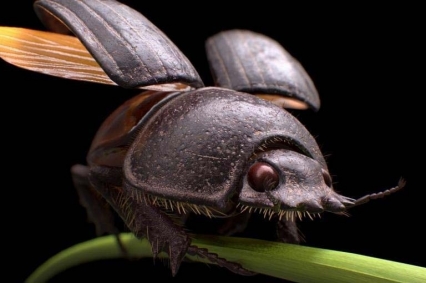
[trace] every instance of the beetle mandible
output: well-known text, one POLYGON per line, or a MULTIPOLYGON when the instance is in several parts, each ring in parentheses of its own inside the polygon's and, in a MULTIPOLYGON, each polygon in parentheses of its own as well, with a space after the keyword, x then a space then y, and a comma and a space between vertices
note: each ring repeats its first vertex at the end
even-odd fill
POLYGON ((140 13, 114 0, 37 0, 34 4, 35 11, 40 19, 52 32, 2 28, 2 33, 11 35, 0 42, 0 56, 10 63, 32 70, 66 78, 116 85, 126 88, 140 88, 146 90, 124 103, 105 120, 94 138, 87 157, 87 165, 76 165, 70 170, 82 204, 95 224, 98 234, 119 234, 113 220, 116 213, 138 238, 147 238, 151 244, 154 257, 163 250, 169 254, 171 270, 174 276, 186 254, 200 255, 235 272, 246 275, 253 274, 236 263, 230 262, 191 244, 191 237, 182 227, 192 214, 222 219, 217 232, 223 235, 231 235, 243 231, 253 213, 262 213, 267 220, 277 222, 277 240, 290 243, 300 243, 296 220, 305 217, 312 217, 325 211, 342 215, 351 207, 399 190, 404 186, 404 180, 392 189, 355 200, 336 193, 323 156, 315 140, 306 128, 284 108, 319 110, 320 100, 314 84, 300 63, 278 43, 269 37, 247 30, 231 30, 221 32, 207 39, 206 50, 215 85, 206 88, 192 64, 162 32, 140 13), (30 46, 20 46, 12 51, 6 47, 21 37, 31 38, 33 45, 48 46, 54 50, 48 57, 30 46), (33 59, 17 60, 20 50, 35 53, 33 59), (36 64, 48 60, 56 64, 36 64), (71 32, 77 37, 62 35, 71 32))

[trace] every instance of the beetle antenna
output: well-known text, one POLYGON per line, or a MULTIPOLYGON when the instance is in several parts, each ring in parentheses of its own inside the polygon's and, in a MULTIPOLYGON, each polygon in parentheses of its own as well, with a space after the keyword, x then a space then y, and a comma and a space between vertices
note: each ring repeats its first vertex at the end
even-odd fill
POLYGON ((384 191, 377 193, 369 194, 357 199, 353 202, 354 203, 345 207, 349 208, 353 208, 352 207, 367 203, 371 200, 379 199, 394 193, 404 188, 406 184, 406 183, 405 179, 401 178, 400 178, 397 186, 394 187, 384 191))

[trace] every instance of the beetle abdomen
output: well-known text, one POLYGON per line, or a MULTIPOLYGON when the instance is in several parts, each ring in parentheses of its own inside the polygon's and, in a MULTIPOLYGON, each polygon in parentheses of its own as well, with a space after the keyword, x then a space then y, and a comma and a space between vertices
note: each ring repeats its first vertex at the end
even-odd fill
POLYGON ((175 97, 154 114, 143 126, 128 151, 124 163, 125 185, 133 190, 138 190, 167 199, 224 208, 230 197, 236 192, 240 178, 253 154, 265 144, 274 142, 289 145, 318 161, 326 168, 324 160, 314 139, 300 122, 287 111, 269 102, 248 94, 221 88, 209 87, 181 94, 175 97))

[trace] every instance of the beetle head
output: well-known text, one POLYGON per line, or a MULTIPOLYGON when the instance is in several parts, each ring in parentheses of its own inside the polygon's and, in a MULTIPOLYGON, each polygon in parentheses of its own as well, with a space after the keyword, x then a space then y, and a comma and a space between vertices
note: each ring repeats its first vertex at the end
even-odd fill
POLYGON ((243 178, 243 183, 238 202, 242 210, 253 210, 261 212, 266 216, 272 217, 276 213, 280 218, 285 217, 292 220, 296 215, 300 218, 304 215, 311 217, 316 214, 325 211, 336 213, 344 213, 347 206, 352 204, 352 200, 336 193, 332 188, 332 180, 327 170, 317 161, 305 155, 289 149, 275 149, 256 155, 243 178))

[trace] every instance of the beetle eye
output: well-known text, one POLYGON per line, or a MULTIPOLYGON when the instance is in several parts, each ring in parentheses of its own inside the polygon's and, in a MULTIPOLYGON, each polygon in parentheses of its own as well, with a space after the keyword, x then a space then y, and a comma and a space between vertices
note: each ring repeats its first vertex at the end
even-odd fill
POLYGON ((267 163, 263 162, 257 162, 251 166, 248 172, 248 181, 253 189, 259 192, 263 192, 268 190, 272 190, 276 188, 279 182, 279 175, 273 167, 267 163))
POLYGON ((332 185, 332 181, 331 177, 328 172, 323 169, 322 168, 322 173, 324 180, 325 184, 329 187, 333 186, 332 185))

